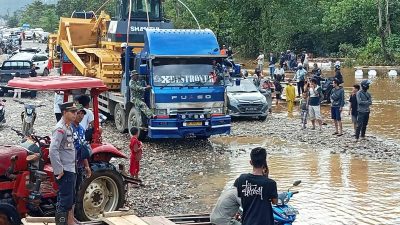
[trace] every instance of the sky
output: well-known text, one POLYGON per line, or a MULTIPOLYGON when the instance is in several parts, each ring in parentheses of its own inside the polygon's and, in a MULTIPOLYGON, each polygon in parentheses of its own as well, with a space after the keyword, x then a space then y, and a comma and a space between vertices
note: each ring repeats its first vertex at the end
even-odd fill
MULTIPOLYGON (((8 12, 9 10, 10 14, 19 9, 33 2, 35 0, 0 0, 0 15, 4 15, 7 14, 7 10, 8 12)), ((54 3, 58 1, 56 0, 42 0, 42 2, 47 3, 54 3)))

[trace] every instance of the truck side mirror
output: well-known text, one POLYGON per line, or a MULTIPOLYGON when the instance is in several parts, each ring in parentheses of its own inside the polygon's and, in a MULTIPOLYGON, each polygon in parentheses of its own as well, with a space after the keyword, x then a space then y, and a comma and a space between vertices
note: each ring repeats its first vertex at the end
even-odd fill
POLYGON ((147 64, 141 64, 139 70, 139 74, 142 75, 147 75, 148 73, 148 71, 147 64))

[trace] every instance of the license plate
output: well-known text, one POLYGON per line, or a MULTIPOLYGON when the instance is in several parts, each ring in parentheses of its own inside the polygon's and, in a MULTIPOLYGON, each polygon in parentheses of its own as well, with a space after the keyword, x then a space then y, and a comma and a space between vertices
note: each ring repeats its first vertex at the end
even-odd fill
POLYGON ((202 126, 202 122, 200 121, 197 121, 193 122, 186 122, 187 126, 202 126))
POLYGON ((257 108, 253 107, 249 108, 246 108, 246 111, 257 111, 257 108))
POLYGON ((297 210, 293 208, 288 208, 284 209, 285 214, 288 216, 292 216, 298 214, 299 214, 298 210, 297 210))

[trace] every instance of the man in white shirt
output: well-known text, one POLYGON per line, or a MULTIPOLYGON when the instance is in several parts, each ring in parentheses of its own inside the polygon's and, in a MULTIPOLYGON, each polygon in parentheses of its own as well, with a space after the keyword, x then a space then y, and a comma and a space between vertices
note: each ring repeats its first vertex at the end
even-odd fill
POLYGON ((274 74, 274 76, 275 74, 274 79, 279 81, 283 81, 285 77, 285 72, 281 65, 280 66, 279 64, 277 69, 275 69, 274 74))
POLYGON ((57 122, 62 118, 62 113, 60 107, 60 106, 63 102, 64 94, 61 90, 60 92, 55 92, 54 101, 54 106, 53 108, 54 112, 57 122))
POLYGON ((89 108, 90 101, 91 101, 89 96, 85 95, 84 95, 77 97, 78 102, 83 106, 85 111, 86 111, 86 114, 80 124, 85 130, 86 131, 91 128, 93 128, 94 115, 92 111, 89 108))
POLYGON ((259 55, 256 60, 257 62, 257 69, 261 71, 261 74, 263 74, 264 58, 265 58, 263 53, 264 52, 260 50, 259 55))

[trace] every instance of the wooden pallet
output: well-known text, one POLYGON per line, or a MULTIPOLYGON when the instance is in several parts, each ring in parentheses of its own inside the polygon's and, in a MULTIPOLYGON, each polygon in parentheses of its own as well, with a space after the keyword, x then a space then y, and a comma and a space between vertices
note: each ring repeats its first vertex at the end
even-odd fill
MULTIPOLYGON (((150 217, 144 217, 140 218, 134 215, 132 211, 115 211, 113 212, 103 213, 103 217, 98 221, 90 221, 80 223, 83 225, 211 225, 208 214, 183 215, 163 217, 162 216, 150 217)), ((54 217, 28 217, 23 219, 22 220, 22 225, 55 225, 55 221, 54 217)))

